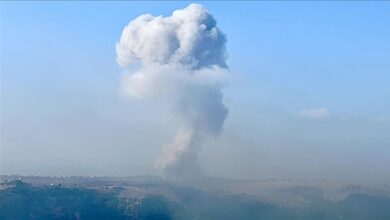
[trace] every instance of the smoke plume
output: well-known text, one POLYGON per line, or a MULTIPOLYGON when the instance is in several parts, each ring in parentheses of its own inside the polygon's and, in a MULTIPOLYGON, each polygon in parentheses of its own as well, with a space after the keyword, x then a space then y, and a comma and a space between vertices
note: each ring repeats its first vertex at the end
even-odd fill
POLYGON ((149 14, 142 15, 131 21, 123 30, 120 40, 116 45, 117 57, 117 63, 127 71, 123 77, 122 84, 125 93, 132 97, 143 98, 168 98, 180 123, 180 127, 172 143, 164 146, 162 154, 155 163, 156 168, 171 176, 185 178, 200 174, 197 158, 197 153, 204 140, 210 136, 217 136, 221 131, 228 112, 227 108, 223 103, 221 88, 228 72, 226 62, 226 53, 225 48, 226 38, 216 25, 216 21, 208 11, 200 5, 192 4, 185 8, 174 11, 171 16, 153 16, 149 14))

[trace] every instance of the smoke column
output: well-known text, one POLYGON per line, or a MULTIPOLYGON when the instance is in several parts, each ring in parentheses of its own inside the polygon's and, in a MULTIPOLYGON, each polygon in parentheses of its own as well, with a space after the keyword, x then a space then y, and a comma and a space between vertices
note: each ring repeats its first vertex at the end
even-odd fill
POLYGON ((207 137, 217 136, 221 131, 229 110, 224 106, 221 88, 228 73, 226 62, 226 52, 225 48, 226 38, 216 25, 216 22, 210 13, 203 7, 197 4, 192 4, 185 8, 174 11, 171 16, 153 16, 149 14, 142 15, 131 21, 123 30, 120 40, 116 43, 117 63, 126 70, 122 82, 123 89, 128 96, 139 98, 168 98, 180 123, 177 134, 172 143, 165 145, 162 154, 155 163, 155 167, 169 176, 177 178, 186 178, 201 175, 197 160, 197 154, 202 143, 207 137))

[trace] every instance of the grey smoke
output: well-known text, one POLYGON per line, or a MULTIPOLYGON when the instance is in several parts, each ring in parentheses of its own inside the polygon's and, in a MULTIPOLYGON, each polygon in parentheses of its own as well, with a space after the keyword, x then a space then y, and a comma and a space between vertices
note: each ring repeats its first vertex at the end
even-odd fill
POLYGON ((139 16, 133 20, 124 28, 120 40, 116 45, 117 57, 118 64, 126 70, 122 82, 123 90, 130 96, 138 98, 155 98, 168 97, 174 105, 175 113, 180 123, 180 127, 173 142, 163 147, 163 152, 156 162, 156 168, 168 175, 185 178, 191 176, 199 175, 200 171, 197 160, 197 155, 203 141, 210 136, 216 136, 222 131, 223 125, 228 113, 228 109, 223 103, 223 96, 221 89, 228 74, 226 62, 226 52, 225 48, 226 38, 216 25, 216 21, 206 9, 198 4, 192 4, 185 8, 174 11, 171 16, 166 17, 160 16, 153 16, 149 14, 139 16))

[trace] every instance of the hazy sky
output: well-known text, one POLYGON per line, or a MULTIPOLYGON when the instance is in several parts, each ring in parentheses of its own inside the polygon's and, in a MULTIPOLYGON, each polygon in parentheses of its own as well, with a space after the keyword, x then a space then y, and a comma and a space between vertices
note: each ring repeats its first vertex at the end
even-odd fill
MULTIPOLYGON (((210 11, 227 37, 228 65, 232 74, 224 91, 224 101, 230 111, 221 136, 210 140, 202 148, 200 159, 203 168, 208 175, 238 178, 264 178, 277 177, 326 178, 349 180, 390 181, 390 60, 390 2, 228 2, 198 2, 210 11)), ((176 132, 177 125, 169 107, 162 101, 132 99, 124 95, 120 88, 122 71, 116 62, 115 45, 128 22, 140 14, 170 15, 173 10, 186 7, 190 2, 73 2, 1 2, 1 143, 0 168, 2 174, 65 175, 133 175, 154 174, 153 163, 161 151, 161 146, 169 142, 176 132)))

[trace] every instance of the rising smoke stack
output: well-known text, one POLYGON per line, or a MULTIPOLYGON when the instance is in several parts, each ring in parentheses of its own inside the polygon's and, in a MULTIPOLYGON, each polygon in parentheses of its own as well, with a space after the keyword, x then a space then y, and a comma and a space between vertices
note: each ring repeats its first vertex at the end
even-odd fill
POLYGON ((147 98, 169 97, 173 104, 180 124, 176 137, 172 143, 164 146, 162 154, 155 163, 156 168, 168 175, 177 178, 184 178, 200 175, 200 171, 197 160, 197 154, 204 139, 210 136, 215 136, 220 133, 228 113, 227 109, 223 102, 223 97, 221 89, 224 80, 228 72, 226 62, 226 55, 225 48, 226 38, 216 25, 216 21, 208 11, 200 5, 192 4, 183 9, 174 11, 172 15, 167 17, 159 16, 155 17, 149 14, 139 16, 133 20, 124 28, 120 40, 116 45, 117 57, 118 64, 129 71, 124 75, 122 83, 124 91, 132 97, 147 98), (134 71, 130 71, 132 65, 139 67, 134 71))

